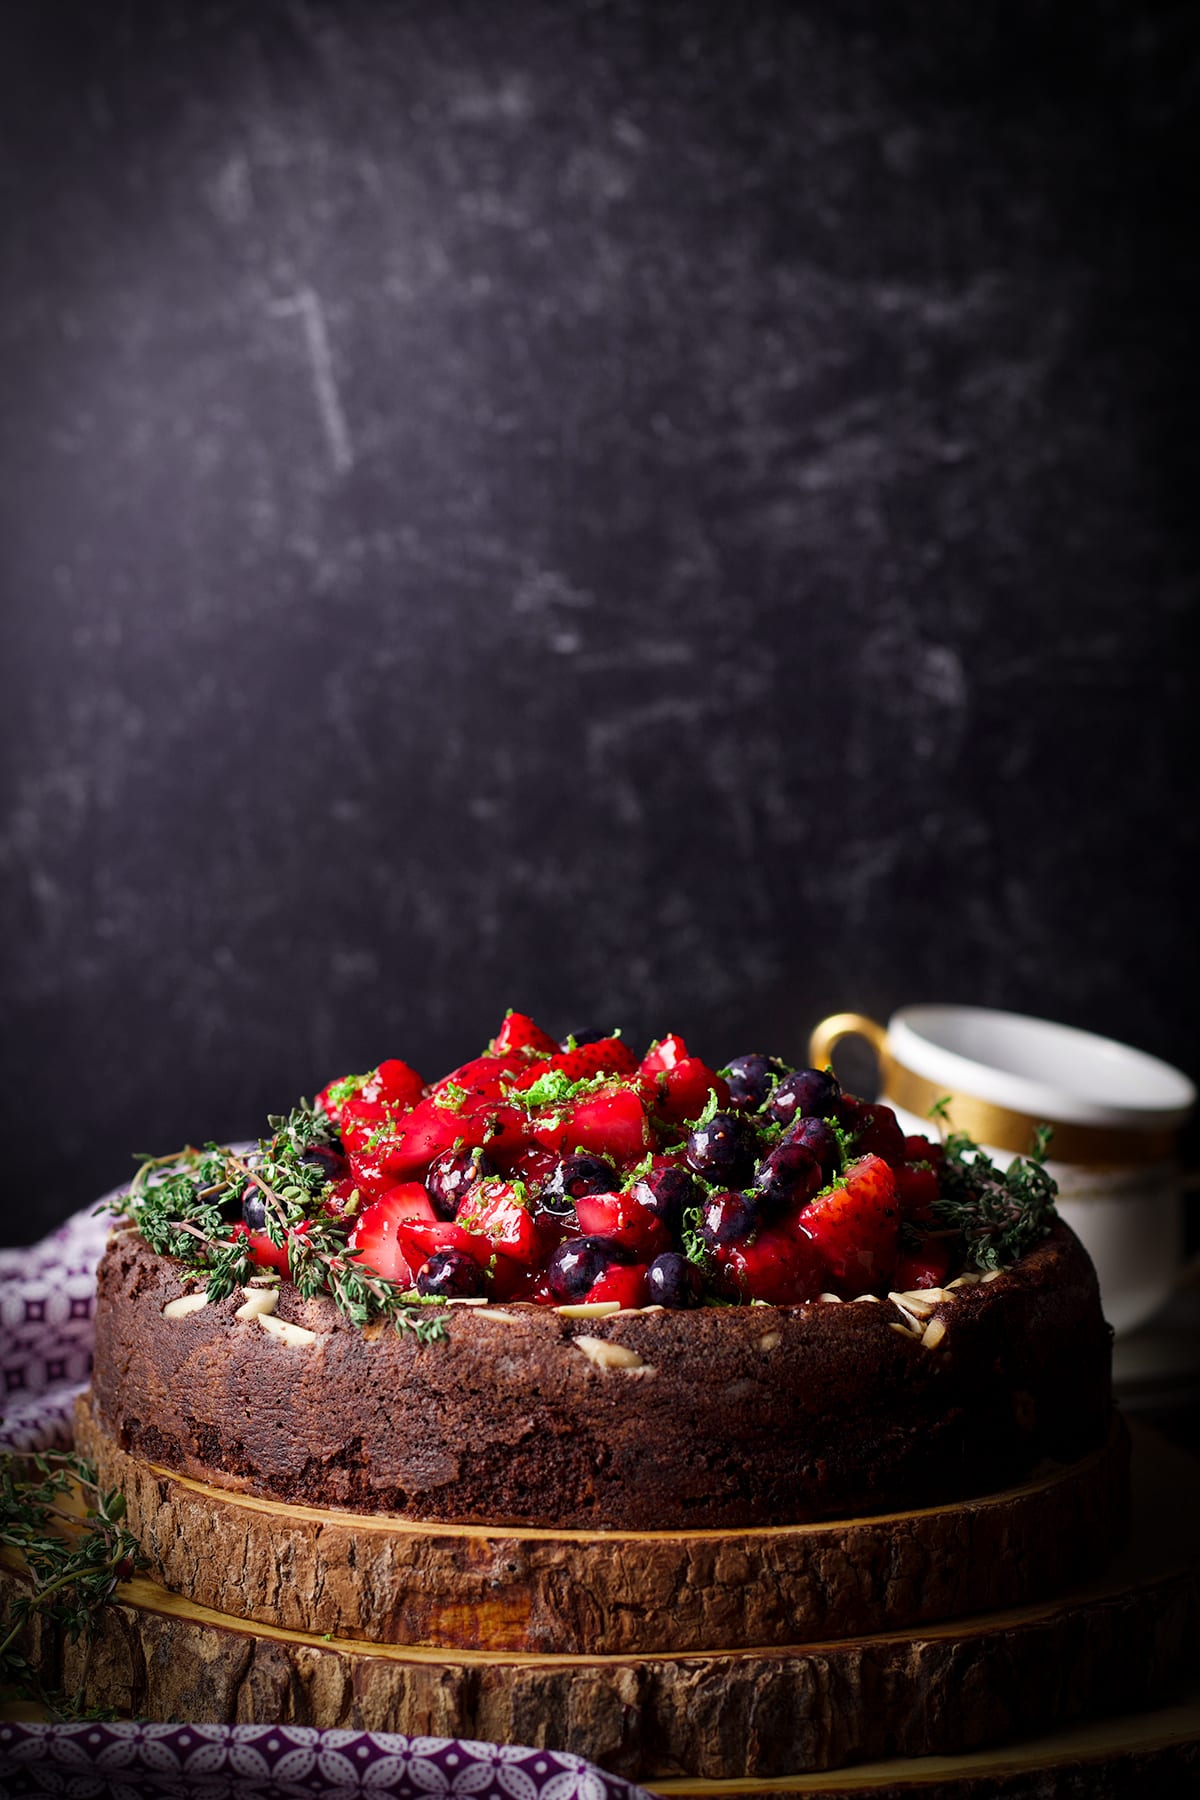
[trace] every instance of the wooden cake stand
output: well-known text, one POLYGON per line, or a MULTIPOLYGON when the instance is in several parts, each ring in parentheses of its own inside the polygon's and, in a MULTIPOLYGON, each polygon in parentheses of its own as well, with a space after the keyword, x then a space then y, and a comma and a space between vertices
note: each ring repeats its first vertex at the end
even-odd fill
POLYGON ((272 1721, 468 1738, 565 1748, 671 1796, 874 1793, 1115 1794, 1152 1760, 1185 1766, 1200 1738, 1200 1699, 1181 1690, 1200 1643, 1200 1466, 1144 1431, 1134 1433, 1132 1535, 1125 1548, 1128 1438, 1119 1420, 1101 1451, 999 1495, 872 1519, 736 1532, 595 1533, 433 1525, 274 1504, 186 1479, 122 1453, 81 1405, 77 1437, 107 1486, 120 1486, 150 1569, 121 1587, 90 1646, 43 1642, 35 1648, 51 1673, 91 1703, 152 1720, 272 1721))

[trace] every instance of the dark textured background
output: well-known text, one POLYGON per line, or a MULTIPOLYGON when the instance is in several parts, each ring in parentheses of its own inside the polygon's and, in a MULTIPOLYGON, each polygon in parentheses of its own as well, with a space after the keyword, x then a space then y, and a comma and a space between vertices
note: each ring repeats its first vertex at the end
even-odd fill
POLYGON ((335 1073, 398 1052, 432 1074, 479 1048, 507 1004, 529 1006, 554 1030, 620 1021, 638 1038, 674 1024, 716 1059, 759 1044, 797 1054, 820 1013, 942 997, 1006 1005, 1109 1031, 1199 1071, 1194 894, 1183 877, 1196 837, 1192 620, 1198 584, 1197 373, 1200 29, 1195 8, 1047 4, 409 4, 38 4, 9 5, 0 26, 0 718, 5 1236, 23 1237, 125 1173, 129 1150, 255 1129, 263 1112, 335 1073))

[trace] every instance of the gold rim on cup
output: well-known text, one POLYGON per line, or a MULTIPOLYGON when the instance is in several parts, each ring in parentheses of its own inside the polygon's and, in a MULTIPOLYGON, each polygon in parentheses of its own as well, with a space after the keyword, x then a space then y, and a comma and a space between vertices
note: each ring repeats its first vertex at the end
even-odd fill
POLYGON ((847 1037, 860 1036, 870 1045, 879 1063, 880 1098, 922 1119, 931 1117, 934 1107, 952 1130, 966 1133, 974 1142, 1023 1155, 1031 1151, 1037 1127, 1045 1123, 1054 1131, 1048 1154, 1056 1162, 1097 1167, 1124 1167, 1168 1161, 1175 1153, 1178 1133, 1169 1129, 1140 1130, 1076 1124, 1028 1115, 961 1092, 948 1091, 897 1062, 889 1051, 886 1027, 868 1016, 846 1011, 826 1017, 814 1028, 809 1041, 809 1062, 818 1069, 830 1065, 834 1049, 847 1037))

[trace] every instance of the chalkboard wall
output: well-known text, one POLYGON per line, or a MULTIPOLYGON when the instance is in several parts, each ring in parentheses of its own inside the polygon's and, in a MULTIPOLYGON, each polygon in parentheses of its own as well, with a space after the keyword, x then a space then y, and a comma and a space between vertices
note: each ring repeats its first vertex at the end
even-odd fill
POLYGON ((619 1023, 637 1040, 673 1025, 716 1060, 756 1046, 799 1055, 819 1014, 938 997, 1002 1005, 1100 1029, 1200 1071, 1194 893, 1182 877, 1196 840, 1193 619, 1197 590, 1199 31, 1193 9, 1102 4, 591 3, 587 0, 202 4, 40 1, 5 8, 0 59, 0 952, 5 1237, 25 1239, 125 1174, 130 1151, 256 1130, 263 1114, 338 1073, 399 1053, 432 1075, 479 1049, 508 1004, 531 1010, 554 1031, 619 1023))

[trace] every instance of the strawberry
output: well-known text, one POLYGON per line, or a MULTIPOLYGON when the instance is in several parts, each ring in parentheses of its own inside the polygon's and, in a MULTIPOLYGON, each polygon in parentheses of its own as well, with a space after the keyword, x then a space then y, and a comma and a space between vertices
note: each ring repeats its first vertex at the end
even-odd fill
POLYGON ((933 1222, 933 1204, 939 1197, 940 1190, 937 1174, 933 1169, 905 1161, 894 1170, 897 1194, 902 1216, 914 1222, 926 1224, 933 1222))
POLYGON ((439 1105, 429 1097, 394 1123, 386 1133, 379 1133, 379 1142, 355 1149, 350 1159, 355 1177, 370 1181, 373 1172, 389 1172, 396 1178, 413 1174, 425 1168, 434 1157, 458 1144, 465 1148, 474 1148, 485 1142, 485 1121, 482 1113, 460 1112, 439 1105))
POLYGON ((812 1200, 798 1217, 798 1228, 815 1246, 835 1283, 855 1294, 880 1286, 889 1280, 895 1262, 899 1215, 894 1173, 879 1155, 868 1154, 849 1164, 835 1186, 812 1200))
POLYGON ((556 1073, 569 1083, 590 1079, 599 1074, 620 1076, 632 1073, 638 1068, 633 1054, 619 1037, 609 1037, 563 1052, 558 1052, 547 1060, 534 1063, 512 1082, 512 1091, 519 1091, 529 1088, 547 1074, 556 1073))
POLYGON ((462 1093, 470 1100, 497 1098, 502 1094, 505 1082, 527 1069, 526 1059, 519 1054, 500 1055, 487 1055, 473 1059, 452 1071, 432 1087, 430 1097, 449 1105, 462 1093))
POLYGON ((729 1090, 725 1081, 698 1058, 687 1055, 657 1077, 655 1095, 649 1103, 652 1111, 672 1123, 679 1124, 698 1118, 705 1108, 712 1093, 716 1093, 719 1107, 724 1108, 729 1103, 729 1090))
POLYGON ((926 1161, 936 1166, 944 1156, 944 1146, 940 1141, 920 1135, 905 1135, 905 1159, 910 1162, 926 1161))
POLYGON ((519 1192, 510 1183, 496 1179, 486 1179, 471 1190, 459 1208, 455 1223, 470 1234, 486 1240, 491 1249, 531 1267, 539 1259, 540 1243, 536 1225, 519 1192))
POLYGON ((651 1208, 639 1202, 634 1191, 623 1193, 583 1194, 575 1200, 575 1210, 583 1233, 602 1237, 634 1251, 646 1262, 673 1247, 671 1234, 666 1225, 651 1208))
POLYGON ((406 1182, 394 1185, 362 1210, 348 1241, 348 1249, 362 1253, 356 1260, 361 1266, 388 1280, 407 1287, 412 1285, 418 1264, 410 1264, 397 1232, 401 1221, 416 1220, 434 1221, 436 1217, 425 1187, 420 1182, 406 1182))
MULTIPOLYGON (((287 1243, 275 1245, 265 1231, 253 1231, 242 1221, 238 1221, 230 1227, 230 1238, 247 1238, 249 1251, 257 1267, 275 1269, 281 1276, 288 1277, 290 1273, 287 1243)), ((307 1237, 308 1225, 302 1221, 293 1229, 298 1237, 307 1237)))
POLYGON ((661 1040, 655 1040, 639 1065, 639 1074, 653 1083, 660 1074, 674 1067, 690 1055, 683 1039, 676 1034, 669 1034, 661 1040))
POLYGON ((421 1100, 425 1085, 421 1076, 405 1062, 393 1058, 384 1060, 365 1080, 360 1090, 359 1099, 366 1101, 380 1101, 391 1110, 408 1110, 421 1100))
POLYGON ((897 1291, 904 1292, 914 1289, 935 1288, 943 1285, 949 1268, 949 1251, 945 1240, 930 1238, 924 1240, 919 1248, 903 1252, 898 1259, 893 1277, 893 1286, 897 1291))
POLYGON ((649 1124, 640 1098, 632 1088, 614 1085, 568 1103, 564 1107, 548 1109, 543 1116, 534 1116, 530 1128, 531 1137, 543 1147, 560 1151, 579 1149, 609 1156, 616 1163, 632 1163, 640 1159, 651 1146, 649 1124))
POLYGON ((613 1262, 592 1285, 585 1297, 587 1303, 619 1302, 621 1307, 629 1309, 638 1308, 646 1304, 646 1284, 647 1264, 630 1265, 613 1262))
POLYGON ((529 1016, 510 1009, 490 1047, 492 1054, 501 1056, 516 1050, 539 1056, 554 1054, 559 1048, 558 1044, 536 1025, 529 1016))
POLYGON ((866 1102, 845 1096, 839 1104, 840 1122, 853 1141, 854 1155, 872 1154, 880 1157, 895 1169, 906 1159, 905 1138, 893 1111, 884 1104, 866 1102))
POLYGON ((512 1163, 512 1178, 521 1180, 529 1192, 536 1195, 542 1190, 560 1164, 560 1159, 555 1153, 540 1146, 535 1145, 522 1151, 512 1163))
POLYGON ((743 1302, 757 1299, 776 1305, 796 1304, 816 1296, 823 1288, 823 1267, 821 1255, 813 1243, 802 1233, 783 1224, 771 1224, 760 1228, 750 1239, 717 1247, 716 1256, 726 1282, 743 1302))

